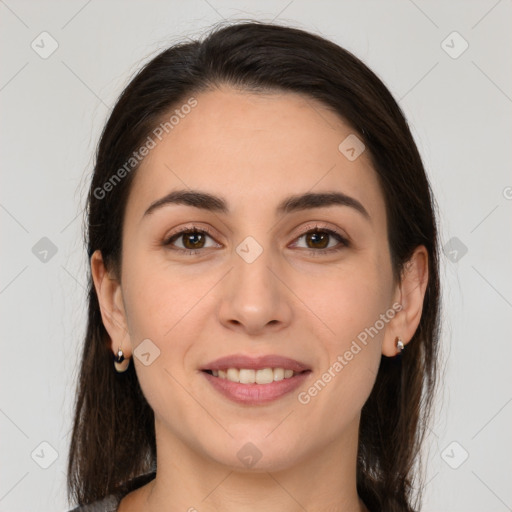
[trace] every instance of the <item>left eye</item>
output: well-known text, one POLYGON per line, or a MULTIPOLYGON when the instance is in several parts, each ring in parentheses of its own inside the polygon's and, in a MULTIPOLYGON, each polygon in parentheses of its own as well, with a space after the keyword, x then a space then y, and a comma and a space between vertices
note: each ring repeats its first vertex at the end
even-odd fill
POLYGON ((324 228, 322 229, 316 228, 299 236, 297 240, 305 238, 306 248, 307 250, 311 250, 315 252, 330 252, 331 249, 336 250, 341 249, 335 245, 329 245, 333 238, 337 239, 341 246, 347 246, 348 244, 347 240, 338 233, 332 230, 324 228))

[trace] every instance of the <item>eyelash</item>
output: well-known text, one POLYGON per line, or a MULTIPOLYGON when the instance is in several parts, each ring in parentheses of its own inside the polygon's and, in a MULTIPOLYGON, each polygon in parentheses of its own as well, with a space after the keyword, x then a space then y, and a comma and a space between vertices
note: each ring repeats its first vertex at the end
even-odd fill
MULTIPOLYGON (((332 253, 337 252, 350 245, 347 239, 337 231, 317 225, 308 225, 306 228, 296 239, 297 240, 308 234, 320 232, 321 233, 325 233, 337 239, 341 244, 341 245, 325 249, 303 249, 315 256, 319 256, 332 253)), ((183 229, 171 235, 171 236, 164 240, 163 245, 167 247, 172 245, 173 241, 179 239, 181 235, 198 233, 201 234, 205 234, 212 238, 214 238, 208 228, 199 228, 196 226, 192 226, 183 229)), ((194 250, 178 248, 171 249, 180 252, 183 254, 192 256, 200 254, 205 249, 198 249, 194 250)))

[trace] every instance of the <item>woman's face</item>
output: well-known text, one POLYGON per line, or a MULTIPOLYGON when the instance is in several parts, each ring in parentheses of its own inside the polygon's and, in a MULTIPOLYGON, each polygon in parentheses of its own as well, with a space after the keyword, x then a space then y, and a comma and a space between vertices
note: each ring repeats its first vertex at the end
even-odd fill
POLYGON ((147 155, 134 178, 124 218, 121 283, 116 299, 128 336, 112 336, 114 352, 122 340, 125 355, 132 356, 144 395, 155 412, 157 439, 162 444, 185 447, 206 459, 239 468, 283 469, 320 453, 333 453, 344 445, 356 446, 360 411, 374 384, 382 353, 392 353, 400 295, 392 275, 384 199, 367 153, 358 145, 351 128, 321 104, 293 93, 260 95, 228 88, 196 95, 197 104, 147 155), (314 194, 339 194, 337 201, 315 201, 314 194), (190 194, 188 200, 160 200, 176 192, 190 194), (200 232, 177 235, 183 229, 200 232))

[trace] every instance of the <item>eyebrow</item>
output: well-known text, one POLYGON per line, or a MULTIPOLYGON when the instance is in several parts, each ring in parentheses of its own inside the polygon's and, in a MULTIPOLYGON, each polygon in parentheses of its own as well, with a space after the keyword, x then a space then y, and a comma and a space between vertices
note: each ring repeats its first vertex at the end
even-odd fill
MULTIPOLYGON (((369 221, 370 215, 364 207, 357 199, 340 192, 325 192, 323 193, 307 193, 286 197, 276 208, 276 215, 318 208, 337 206, 344 206, 352 208, 358 212, 369 221)), ((145 217, 165 206, 175 204, 181 204, 216 213, 229 214, 228 202, 222 198, 202 191, 190 190, 176 190, 155 201, 148 207, 143 216, 145 217)))

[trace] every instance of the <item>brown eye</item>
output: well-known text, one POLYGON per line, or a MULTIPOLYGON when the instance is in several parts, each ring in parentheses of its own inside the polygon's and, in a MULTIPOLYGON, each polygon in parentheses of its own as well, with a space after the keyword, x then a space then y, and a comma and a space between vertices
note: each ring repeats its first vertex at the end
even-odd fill
POLYGON ((196 231, 193 232, 181 234, 184 246, 188 249, 195 249, 202 248, 204 244, 204 240, 205 236, 204 234, 196 231))
POLYGON ((323 249, 327 247, 329 242, 331 235, 325 232, 311 232, 313 233, 308 233, 304 235, 306 238, 306 242, 310 248, 317 249, 323 249))
POLYGON ((305 241, 305 246, 302 246, 297 243, 293 246, 305 249, 312 253, 320 253, 320 254, 338 251, 349 246, 348 240, 334 230, 318 227, 313 228, 315 229, 310 229, 297 238, 297 240, 304 239, 305 241), (331 243, 336 241, 337 239, 338 243, 331 243))
POLYGON ((193 254, 200 252, 203 249, 218 246, 218 244, 206 245, 208 238, 214 240, 206 230, 196 228, 192 229, 188 228, 174 234, 163 242, 163 246, 168 246, 178 251, 184 251, 193 254))

